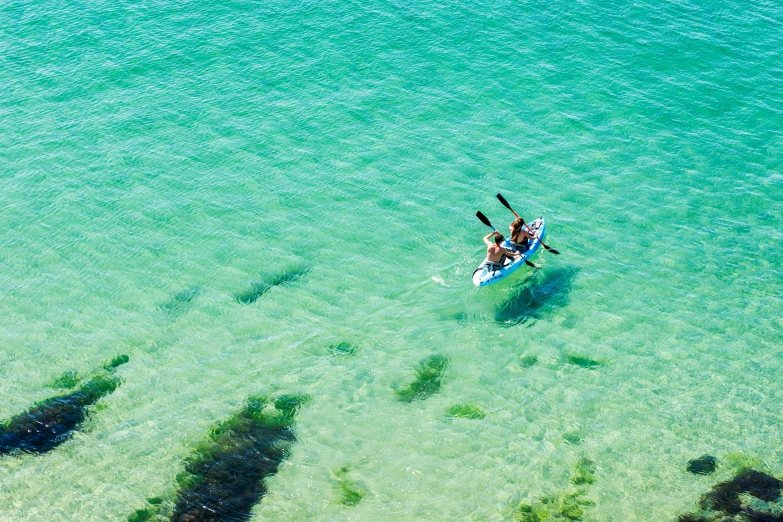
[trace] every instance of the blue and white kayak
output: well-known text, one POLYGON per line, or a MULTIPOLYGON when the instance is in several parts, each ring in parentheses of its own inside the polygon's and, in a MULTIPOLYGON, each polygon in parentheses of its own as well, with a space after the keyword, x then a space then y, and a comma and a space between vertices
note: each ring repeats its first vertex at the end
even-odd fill
MULTIPOLYGON (((520 256, 512 259, 504 256, 502 265, 497 263, 488 263, 485 259, 474 272, 472 278, 474 284, 479 287, 489 285, 502 279, 514 272, 521 266, 525 266, 525 261, 534 255, 541 245, 541 239, 544 239, 545 231, 545 223, 543 218, 539 218, 527 225, 537 237, 530 241, 526 250, 520 252, 520 256)), ((507 237, 501 245, 505 248, 511 250, 515 250, 512 246, 509 239, 507 237)))

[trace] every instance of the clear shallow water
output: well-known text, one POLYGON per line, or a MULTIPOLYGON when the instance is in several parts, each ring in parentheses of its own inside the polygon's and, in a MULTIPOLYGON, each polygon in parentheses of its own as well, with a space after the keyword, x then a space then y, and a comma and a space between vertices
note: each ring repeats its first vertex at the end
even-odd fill
POLYGON ((297 416, 297 443, 253 513, 257 520, 509 520, 518 501, 568 489, 574 463, 584 455, 597 463, 590 515, 599 520, 674 520, 719 478, 686 474, 686 460, 706 453, 759 458, 781 476, 779 359, 782 351, 783 85, 781 10, 775 3, 665 3, 548 5, 507 3, 195 3, 6 3, 0 10, 0 411, 4 419, 55 393, 47 384, 67 369, 87 373, 120 352, 129 354, 121 387, 102 401, 83 430, 50 454, 0 460, 0 518, 7 520, 123 520, 150 497, 171 494, 183 461, 214 424, 235 412, 249 394, 304 391, 314 398, 297 416), (493 197, 498 190, 526 217, 546 216, 550 243, 563 255, 539 254, 540 273, 522 271, 509 282, 477 292, 468 279, 482 255, 477 209, 503 227, 511 216, 493 197), (393 391, 412 381, 418 361, 436 352, 452 359, 442 390, 423 402, 401 403, 393 391), (310 273, 244 306, 234 299, 261 278, 309 265, 310 273), (345 464, 368 493, 356 507, 341 506, 333 471, 345 464), (479 404, 488 414, 482 420, 446 419, 446 408, 461 403, 479 404), (353 357, 333 358, 327 348, 344 340, 361 347, 353 357), (201 291, 190 303, 170 309, 171 296, 194 287, 201 291), (566 362, 574 354, 606 363, 590 370, 566 362), (533 354, 539 361, 526 369, 520 362, 533 354), (564 442, 577 432, 579 445, 564 442))

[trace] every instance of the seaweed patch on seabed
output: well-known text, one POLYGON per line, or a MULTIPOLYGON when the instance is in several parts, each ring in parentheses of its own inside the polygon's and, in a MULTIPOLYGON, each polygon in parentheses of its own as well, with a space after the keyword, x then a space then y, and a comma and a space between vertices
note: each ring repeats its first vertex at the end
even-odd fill
POLYGON ((587 487, 595 482, 596 465, 589 459, 581 457, 574 467, 574 472, 570 480, 573 485, 586 486, 570 491, 563 491, 547 495, 531 502, 523 501, 517 507, 514 513, 515 522, 570 521, 582 521, 586 522, 593 519, 588 514, 587 510, 596 504, 586 496, 588 492, 587 487))
POLYGON ((778 479, 763 472, 747 468, 739 470, 733 478, 717 484, 698 501, 700 510, 697 514, 689 513, 684 514, 677 518, 678 522, 783 522, 783 508, 780 504, 782 482, 778 479))
POLYGON ((567 355, 566 359, 566 363, 588 369, 592 369, 606 365, 606 363, 599 361, 594 360, 589 358, 576 355, 567 355))
POLYGON ((350 466, 344 465, 333 472, 333 477, 337 482, 340 491, 339 496, 339 503, 346 506, 356 506, 366 495, 366 491, 362 484, 348 477, 350 470, 350 466))
POLYGON ((170 314, 178 315, 185 311, 187 308, 197 296, 203 293, 203 290, 197 286, 193 286, 172 295, 171 299, 158 307, 161 310, 170 314))
POLYGON ((698 458, 689 460, 686 467, 687 471, 693 474, 702 475, 706 475, 714 473, 717 468, 717 458, 710 455, 704 455, 698 458))
POLYGON ((177 522, 248 521, 253 507, 268 492, 264 479, 275 474, 283 460, 287 457, 295 438, 293 430, 294 418, 298 410, 309 398, 303 395, 281 395, 273 401, 265 397, 252 397, 248 399, 244 408, 211 431, 207 441, 186 461, 185 470, 176 477, 179 489, 174 500, 167 502, 157 498, 148 501, 151 506, 137 511, 128 519, 132 522, 139 522, 166 519, 177 522))
POLYGON ((357 345, 346 342, 341 342, 337 344, 330 345, 327 350, 330 355, 336 357, 346 357, 355 355, 359 351, 359 347, 357 345))
POLYGON ((251 304, 255 302, 267 292, 274 287, 292 282, 298 279, 310 271, 311 267, 299 267, 265 278, 264 280, 252 283, 252 289, 235 295, 235 299, 242 304, 251 304))
POLYGON ((72 389, 78 384, 81 379, 78 375, 76 371, 66 371, 57 378, 52 381, 49 385, 49 387, 57 389, 72 389))
POLYGON ((442 355, 434 354, 421 361, 416 371, 416 377, 414 381, 404 388, 400 389, 395 392, 399 400, 409 403, 418 400, 423 400, 435 393, 439 391, 445 371, 449 364, 449 357, 442 355))
MULTIPOLYGON (((88 407, 94 404, 101 398, 113 392, 120 384, 120 379, 112 375, 113 370, 130 359, 126 356, 122 355, 115 358, 74 391, 68 394, 52 397, 37 403, 25 412, 15 416, 0 425, 0 455, 18 452, 45 453, 55 448, 68 439, 72 432, 80 427, 88 415, 88 407)), ((79 379, 74 372, 67 372, 67 385, 75 386, 79 379)))
POLYGON ((447 408, 447 417, 452 418, 460 418, 477 420, 478 419, 483 419, 486 415, 483 409, 477 406, 470 404, 460 404, 447 408))
POLYGON ((525 369, 529 368, 533 366, 538 363, 538 355, 524 355, 519 362, 520 368, 525 369))
POLYGON ((495 316, 495 321, 505 327, 521 324, 531 319, 537 319, 558 308, 566 306, 569 302, 569 295, 578 272, 578 268, 564 268, 542 273, 538 273, 531 277, 526 284, 517 290, 496 309, 495 316))

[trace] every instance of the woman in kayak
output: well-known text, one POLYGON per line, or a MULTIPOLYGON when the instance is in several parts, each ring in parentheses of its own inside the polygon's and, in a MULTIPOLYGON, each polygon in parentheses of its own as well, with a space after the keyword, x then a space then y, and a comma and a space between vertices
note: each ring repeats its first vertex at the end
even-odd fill
POLYGON ((536 235, 529 230, 522 219, 518 217, 509 225, 510 235, 510 242, 518 253, 527 249, 531 240, 535 239, 536 235))
POLYGON ((519 253, 509 250, 500 246, 505 239, 501 234, 494 230, 493 232, 484 237, 484 241, 487 246, 487 255, 485 261, 487 265, 494 265, 493 269, 502 268, 504 257, 514 258, 519 256, 519 253), (489 240, 495 234, 494 243, 489 240))

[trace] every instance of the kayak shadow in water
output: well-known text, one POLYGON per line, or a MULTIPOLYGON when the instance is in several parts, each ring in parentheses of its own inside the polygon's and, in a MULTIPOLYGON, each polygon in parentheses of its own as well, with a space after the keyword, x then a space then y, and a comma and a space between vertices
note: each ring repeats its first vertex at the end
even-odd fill
POLYGON ((508 327, 524 323, 530 319, 536 319, 558 308, 566 306, 570 302, 569 295, 579 269, 571 267, 536 273, 522 287, 513 290, 509 298, 498 307, 495 313, 495 321, 503 327, 508 327))

